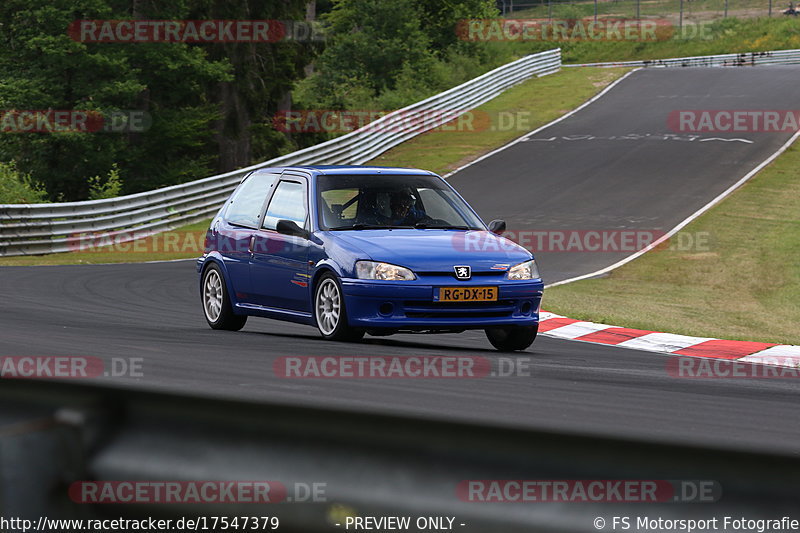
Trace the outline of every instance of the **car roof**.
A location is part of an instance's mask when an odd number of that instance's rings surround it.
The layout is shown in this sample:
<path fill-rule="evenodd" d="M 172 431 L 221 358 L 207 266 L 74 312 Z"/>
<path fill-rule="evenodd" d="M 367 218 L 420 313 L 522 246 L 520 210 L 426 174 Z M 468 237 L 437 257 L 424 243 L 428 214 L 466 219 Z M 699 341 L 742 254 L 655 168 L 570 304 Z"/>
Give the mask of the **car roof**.
<path fill-rule="evenodd" d="M 295 166 L 275 167 L 258 169 L 256 172 L 271 172 L 287 170 L 296 170 L 308 172 L 314 175 L 347 175 L 370 174 L 397 175 L 407 175 L 411 174 L 420 175 L 437 175 L 432 172 L 425 170 L 414 168 L 350 165 L 305 165 L 303 166 Z"/>

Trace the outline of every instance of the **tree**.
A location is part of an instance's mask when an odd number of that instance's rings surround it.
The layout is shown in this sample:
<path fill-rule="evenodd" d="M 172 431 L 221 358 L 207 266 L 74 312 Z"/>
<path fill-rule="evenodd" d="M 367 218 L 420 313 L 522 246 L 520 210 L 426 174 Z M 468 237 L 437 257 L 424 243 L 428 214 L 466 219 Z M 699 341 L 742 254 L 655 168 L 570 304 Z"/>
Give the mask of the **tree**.
<path fill-rule="evenodd" d="M 315 65 L 315 73 L 303 91 L 314 95 L 320 105 L 333 108 L 343 108 L 358 100 L 366 101 L 382 91 L 394 88 L 397 79 L 407 64 L 421 65 L 431 60 L 432 55 L 429 49 L 430 40 L 421 27 L 421 19 L 415 7 L 415 0 L 336 0 L 331 11 L 324 18 L 328 37 L 325 48 Z"/>
<path fill-rule="evenodd" d="M 287 38 L 265 43 L 224 43 L 208 47 L 209 58 L 218 61 L 226 61 L 231 65 L 233 77 L 209 85 L 206 90 L 209 99 L 220 105 L 220 115 L 214 126 L 217 132 L 215 138 L 219 155 L 218 170 L 223 171 L 248 165 L 291 151 L 292 146 L 284 135 L 274 129 L 271 118 L 280 108 L 291 108 L 291 90 L 296 80 L 304 76 L 304 67 L 311 61 L 318 47 L 317 43 L 291 34 L 291 26 L 287 26 Z M 231 2 L 227 0 L 193 0 L 189 19 L 253 20 L 291 21 L 302 24 L 306 16 L 307 0 L 290 0 L 262 2 Z"/>
<path fill-rule="evenodd" d="M 140 110 L 153 121 L 147 131 L 119 133 L 101 132 L 13 133 L 0 134 L 0 160 L 15 161 L 20 171 L 45 185 L 51 199 L 78 200 L 89 196 L 89 176 L 108 175 L 114 164 L 118 164 L 124 192 L 135 192 L 206 176 L 210 173 L 214 159 L 212 124 L 217 114 L 216 104 L 207 98 L 205 89 L 209 84 L 231 79 L 228 62 L 210 59 L 205 49 L 181 43 L 85 43 L 74 40 L 66 33 L 69 23 L 83 19 L 122 19 L 136 17 L 158 19 L 180 19 L 188 13 L 188 8 L 183 2 L 167 3 L 160 7 L 142 2 L 127 3 L 102 0 L 5 0 L 0 6 L 0 70 L 4 73 L 0 85 L 0 110 L 92 110 L 105 113 L 115 110 Z"/>
<path fill-rule="evenodd" d="M 488 19 L 497 17 L 499 13 L 495 2 L 490 0 L 458 0 L 444 1 L 414 0 L 415 7 L 419 14 L 422 28 L 429 37 L 432 49 L 438 53 L 442 53 L 455 46 L 463 50 L 471 50 L 474 54 L 480 50 L 480 43 L 468 43 L 459 39 L 457 30 L 459 23 L 471 19 Z"/>
<path fill-rule="evenodd" d="M 491 0 L 451 0 L 447 2 L 432 2 L 425 0 L 334 0 L 332 10 L 323 17 L 329 37 L 324 50 L 315 63 L 315 74 L 298 85 L 299 96 L 304 105 L 338 109 L 385 104 L 396 105 L 458 83 L 482 67 L 481 43 L 468 43 L 460 40 L 457 31 L 459 20 L 473 18 L 486 18 L 496 15 L 497 11 Z M 463 71 L 451 72 L 454 67 Z"/>

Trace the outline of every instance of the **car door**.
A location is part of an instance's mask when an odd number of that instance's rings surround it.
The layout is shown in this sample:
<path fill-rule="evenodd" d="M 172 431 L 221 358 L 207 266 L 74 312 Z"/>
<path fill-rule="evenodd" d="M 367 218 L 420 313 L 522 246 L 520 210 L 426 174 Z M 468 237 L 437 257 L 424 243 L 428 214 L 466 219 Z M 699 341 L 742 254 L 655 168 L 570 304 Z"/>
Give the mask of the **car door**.
<path fill-rule="evenodd" d="M 272 189 L 280 174 L 264 172 L 254 172 L 245 179 L 228 202 L 221 220 L 215 222 L 211 229 L 211 238 L 215 241 L 213 247 L 221 254 L 237 300 L 242 303 L 253 303 L 254 299 L 250 275 L 251 241 L 258 227 L 264 207 Z"/>
<path fill-rule="evenodd" d="M 278 221 L 289 220 L 295 222 L 301 229 L 309 230 L 308 202 L 308 179 L 302 176 L 284 173 L 275 187 L 268 204 L 261 226 L 254 234 L 250 266 L 253 292 L 257 303 L 269 307 L 310 313 L 309 276 L 310 269 L 307 262 L 309 253 L 309 240 L 304 237 L 277 232 Z"/>

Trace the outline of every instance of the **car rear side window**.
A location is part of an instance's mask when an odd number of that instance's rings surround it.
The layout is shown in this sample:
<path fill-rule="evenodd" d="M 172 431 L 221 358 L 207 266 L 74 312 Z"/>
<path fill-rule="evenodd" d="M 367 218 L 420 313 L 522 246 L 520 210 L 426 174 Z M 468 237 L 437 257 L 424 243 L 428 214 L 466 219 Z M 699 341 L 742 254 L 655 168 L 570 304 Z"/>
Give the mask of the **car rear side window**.
<path fill-rule="evenodd" d="M 248 177 L 233 197 L 227 210 L 225 217 L 229 223 L 246 227 L 257 228 L 264 203 L 269 193 L 271 185 L 275 182 L 279 175 L 271 173 L 255 173 Z"/>
<path fill-rule="evenodd" d="M 303 183 L 290 181 L 281 181 L 278 185 L 276 190 L 269 204 L 262 228 L 271 230 L 275 230 L 279 220 L 290 220 L 295 222 L 299 227 L 304 227 L 306 219 L 305 191 L 305 187 Z"/>

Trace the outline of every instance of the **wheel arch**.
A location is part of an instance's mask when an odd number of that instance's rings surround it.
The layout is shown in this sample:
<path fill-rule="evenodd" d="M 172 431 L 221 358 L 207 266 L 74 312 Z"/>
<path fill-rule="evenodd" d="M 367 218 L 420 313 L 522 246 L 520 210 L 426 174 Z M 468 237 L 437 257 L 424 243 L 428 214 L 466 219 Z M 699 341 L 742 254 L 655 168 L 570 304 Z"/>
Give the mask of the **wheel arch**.
<path fill-rule="evenodd" d="M 331 273 L 338 278 L 341 279 L 341 275 L 330 263 L 325 263 L 318 267 L 318 268 L 314 273 L 311 282 L 311 293 L 312 303 L 315 296 L 317 287 L 321 278 L 327 273 Z"/>
<path fill-rule="evenodd" d="M 206 273 L 212 264 L 217 266 L 220 270 L 227 290 L 228 297 L 232 305 L 233 312 L 236 314 L 245 315 L 246 313 L 240 311 L 237 305 L 239 301 L 231 282 L 229 273 L 223 259 L 219 256 L 215 255 L 209 255 L 202 264 L 200 271 L 199 285 L 202 292 L 203 288 L 203 281 Z"/>

